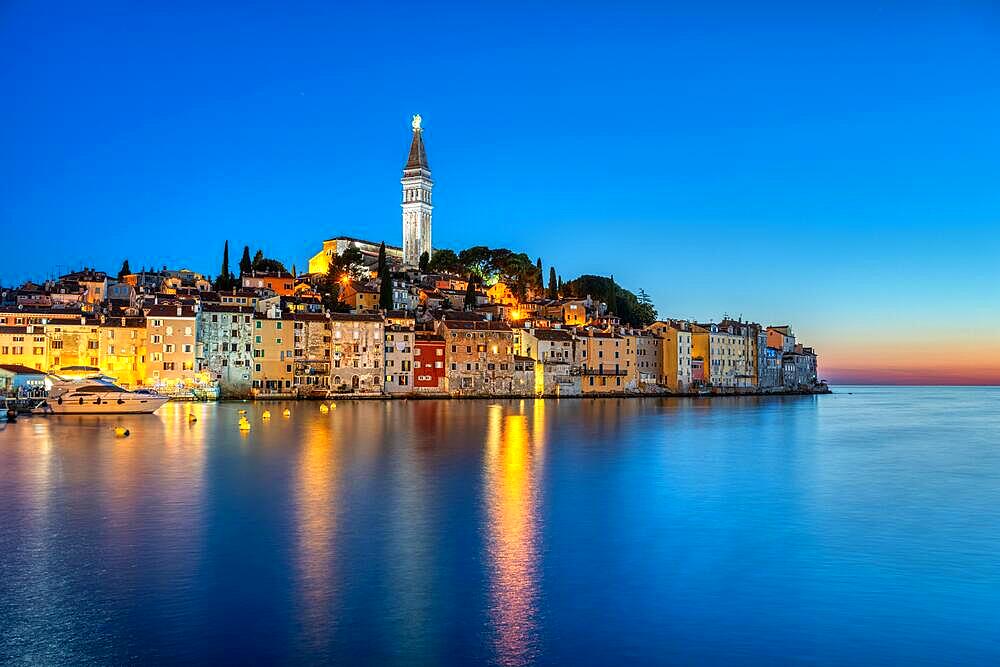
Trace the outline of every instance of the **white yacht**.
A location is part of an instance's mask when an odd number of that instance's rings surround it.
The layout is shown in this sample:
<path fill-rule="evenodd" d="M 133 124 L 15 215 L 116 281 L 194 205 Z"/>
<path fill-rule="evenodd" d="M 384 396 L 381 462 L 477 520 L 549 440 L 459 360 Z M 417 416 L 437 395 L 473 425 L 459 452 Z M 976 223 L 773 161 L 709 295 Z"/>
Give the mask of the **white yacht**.
<path fill-rule="evenodd" d="M 101 376 L 78 379 L 68 379 L 51 375 L 46 384 L 52 382 L 43 410 L 53 414 L 121 414 L 152 413 L 169 400 L 169 398 L 149 390 L 128 391 L 116 384 L 111 378 Z"/>

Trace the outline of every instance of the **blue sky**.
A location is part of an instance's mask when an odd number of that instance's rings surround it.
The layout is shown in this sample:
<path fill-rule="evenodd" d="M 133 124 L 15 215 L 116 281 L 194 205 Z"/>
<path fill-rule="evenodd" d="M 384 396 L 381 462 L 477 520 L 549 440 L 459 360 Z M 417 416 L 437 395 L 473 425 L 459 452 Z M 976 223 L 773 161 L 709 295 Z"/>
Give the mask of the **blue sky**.
<path fill-rule="evenodd" d="M 790 321 L 822 350 L 848 350 L 899 335 L 913 338 L 933 320 L 957 321 L 961 341 L 986 341 L 1000 377 L 1000 230 L 1000 8 L 990 2 L 688 3 L 308 3 L 67 3 L 9 0 L 0 5 L 0 147 L 0 222 L 10 248 L 0 266 L 0 283 L 38 278 L 85 263 L 114 271 L 127 256 L 132 266 L 168 264 L 216 273 L 223 241 L 254 247 L 302 269 L 323 238 L 343 234 L 400 242 L 399 175 L 408 146 L 410 114 L 421 112 L 435 180 L 435 247 L 508 246 L 541 257 L 567 279 L 580 273 L 613 273 L 624 286 L 650 292 L 662 314 L 708 319 L 728 313 L 767 322 Z"/>

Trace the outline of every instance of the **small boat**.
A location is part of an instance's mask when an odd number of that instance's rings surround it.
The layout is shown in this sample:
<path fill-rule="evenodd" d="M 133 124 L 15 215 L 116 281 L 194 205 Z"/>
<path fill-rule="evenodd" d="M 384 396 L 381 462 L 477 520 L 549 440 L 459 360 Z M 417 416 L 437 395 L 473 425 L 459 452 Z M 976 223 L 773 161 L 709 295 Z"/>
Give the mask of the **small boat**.
<path fill-rule="evenodd" d="M 52 384 L 43 408 L 45 412 L 52 414 L 138 414 L 153 413 L 170 398 L 149 390 L 129 391 L 121 387 L 105 376 L 99 376 L 80 379 L 68 379 L 56 376 L 49 376 Z"/>

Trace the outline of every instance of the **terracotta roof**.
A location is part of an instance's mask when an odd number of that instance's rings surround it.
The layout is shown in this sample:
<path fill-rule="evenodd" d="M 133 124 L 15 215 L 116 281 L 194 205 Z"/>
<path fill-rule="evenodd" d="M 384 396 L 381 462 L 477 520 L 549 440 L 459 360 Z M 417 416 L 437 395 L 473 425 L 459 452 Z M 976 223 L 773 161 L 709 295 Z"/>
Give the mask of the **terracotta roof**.
<path fill-rule="evenodd" d="M 457 320 L 443 319 L 442 325 L 450 329 L 480 330 L 493 331 L 501 331 L 512 332 L 511 327 L 504 323 L 493 321 L 477 321 Z"/>
<path fill-rule="evenodd" d="M 533 332 L 529 332 L 532 336 L 540 340 L 559 341 L 572 341 L 573 337 L 571 333 L 565 330 L 559 329 L 550 329 L 537 329 Z"/>
<path fill-rule="evenodd" d="M 146 312 L 147 317 L 165 318 L 176 317 L 192 318 L 195 317 L 195 311 L 193 307 L 186 305 L 164 304 L 157 304 L 149 307 Z"/>

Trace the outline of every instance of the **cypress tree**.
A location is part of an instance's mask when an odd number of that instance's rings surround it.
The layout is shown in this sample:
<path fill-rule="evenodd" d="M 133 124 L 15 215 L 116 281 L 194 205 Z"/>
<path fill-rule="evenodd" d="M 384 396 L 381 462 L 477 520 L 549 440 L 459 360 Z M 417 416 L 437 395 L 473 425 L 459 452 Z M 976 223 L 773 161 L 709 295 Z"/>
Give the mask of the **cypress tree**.
<path fill-rule="evenodd" d="M 249 246 L 245 245 L 239 265 L 240 273 L 241 277 L 250 273 L 254 269 L 249 250 Z"/>
<path fill-rule="evenodd" d="M 424 251 L 420 256 L 418 264 L 419 271 L 422 273 L 427 273 L 429 269 L 430 255 L 428 251 Z"/>
<path fill-rule="evenodd" d="M 264 259 L 263 253 L 261 249 L 258 249 L 253 258 L 252 263 L 252 269 L 256 270 Z"/>
<path fill-rule="evenodd" d="M 558 298 L 559 287 L 558 285 L 556 272 L 554 268 L 550 266 L 548 292 L 548 298 L 553 299 L 553 300 Z"/>
<path fill-rule="evenodd" d="M 224 245 L 223 257 L 219 274 L 216 278 L 214 285 L 215 289 L 220 291 L 232 288 L 231 287 L 231 275 L 229 271 L 228 240 L 227 240 Z"/>
<path fill-rule="evenodd" d="M 127 257 L 123 262 L 118 274 L 118 280 L 121 281 L 125 275 L 132 274 L 129 265 Z"/>
<path fill-rule="evenodd" d="M 387 265 L 385 265 L 380 274 L 380 289 L 379 304 L 381 309 L 388 310 L 392 309 L 393 303 L 393 297 L 391 276 Z"/>
<path fill-rule="evenodd" d="M 384 240 L 380 245 L 378 254 L 377 273 L 380 277 L 385 273 L 387 267 L 386 264 L 386 252 Z"/>
<path fill-rule="evenodd" d="M 467 287 L 466 293 L 464 299 L 464 304 L 465 310 L 473 310 L 477 305 L 477 298 L 475 286 L 474 276 L 470 276 Z"/>
<path fill-rule="evenodd" d="M 543 290 L 544 286 L 543 279 L 543 270 L 542 261 L 539 256 L 536 263 L 536 286 L 539 291 Z"/>

